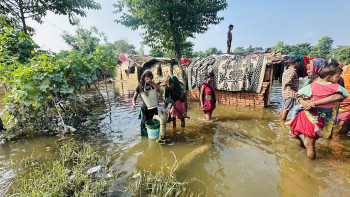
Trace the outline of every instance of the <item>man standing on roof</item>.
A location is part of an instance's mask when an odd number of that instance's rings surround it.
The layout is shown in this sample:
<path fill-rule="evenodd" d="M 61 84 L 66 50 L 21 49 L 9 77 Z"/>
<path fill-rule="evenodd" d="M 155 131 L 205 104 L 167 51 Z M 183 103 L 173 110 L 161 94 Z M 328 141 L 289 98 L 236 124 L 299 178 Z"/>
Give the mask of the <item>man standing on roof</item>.
<path fill-rule="evenodd" d="M 231 24 L 230 23 L 229 28 L 227 35 L 227 54 L 230 54 L 230 51 L 232 39 L 232 34 L 231 30 L 232 30 L 234 26 Z"/>
<path fill-rule="evenodd" d="M 282 94 L 283 98 L 282 107 L 280 112 L 280 116 L 281 120 L 286 120 L 286 118 L 289 112 L 294 106 L 296 103 L 296 94 L 298 90 L 299 86 L 299 79 L 298 75 L 296 71 L 301 61 L 299 58 L 294 56 L 289 61 L 289 68 L 283 73 L 282 80 Z"/>

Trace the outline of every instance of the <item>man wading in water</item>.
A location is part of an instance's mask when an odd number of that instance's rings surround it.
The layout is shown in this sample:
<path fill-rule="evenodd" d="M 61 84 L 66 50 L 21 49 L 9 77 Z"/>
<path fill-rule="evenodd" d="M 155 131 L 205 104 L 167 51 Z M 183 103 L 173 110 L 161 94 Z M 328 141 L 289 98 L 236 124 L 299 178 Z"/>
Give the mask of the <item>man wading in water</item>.
<path fill-rule="evenodd" d="M 230 25 L 229 26 L 229 30 L 227 34 L 227 54 L 230 54 L 230 51 L 232 39 L 232 32 L 231 32 L 234 26 L 232 24 Z"/>
<path fill-rule="evenodd" d="M 296 97 L 295 95 L 298 90 L 299 86 L 299 79 L 296 70 L 299 66 L 301 61 L 300 59 L 296 57 L 292 57 L 289 61 L 290 66 L 289 67 L 283 74 L 282 79 L 282 94 L 283 98 L 282 107 L 280 113 L 280 119 L 282 120 L 286 120 L 286 118 L 289 112 L 294 106 L 296 102 Z"/>

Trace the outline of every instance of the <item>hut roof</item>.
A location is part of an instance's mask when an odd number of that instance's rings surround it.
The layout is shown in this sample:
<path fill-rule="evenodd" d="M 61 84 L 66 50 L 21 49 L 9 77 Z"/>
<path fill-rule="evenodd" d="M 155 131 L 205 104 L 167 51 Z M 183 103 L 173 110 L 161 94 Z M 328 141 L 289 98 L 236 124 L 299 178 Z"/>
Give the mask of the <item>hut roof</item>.
<path fill-rule="evenodd" d="M 169 64 L 177 64 L 177 61 L 174 59 L 158 57 L 144 56 L 140 55 L 126 54 L 121 54 L 118 59 L 123 62 L 126 61 L 132 61 L 132 62 L 137 64 L 140 67 L 147 67 L 154 64 L 159 62 Z"/>

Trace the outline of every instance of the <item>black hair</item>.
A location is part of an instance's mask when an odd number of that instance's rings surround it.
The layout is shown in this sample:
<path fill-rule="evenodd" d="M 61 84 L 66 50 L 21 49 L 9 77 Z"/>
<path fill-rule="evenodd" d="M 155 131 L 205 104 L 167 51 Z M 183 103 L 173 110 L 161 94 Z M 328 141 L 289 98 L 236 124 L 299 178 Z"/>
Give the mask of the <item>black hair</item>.
<path fill-rule="evenodd" d="M 332 65 L 331 66 L 327 66 L 321 69 L 318 74 L 319 74 L 320 78 L 322 79 L 328 76 L 334 76 L 336 74 L 341 74 L 343 70 L 340 67 Z"/>
<path fill-rule="evenodd" d="M 337 60 L 333 58 L 332 58 L 328 60 L 328 65 L 340 66 L 339 65 L 339 64 Z"/>
<path fill-rule="evenodd" d="M 272 49 L 271 48 L 267 48 L 265 52 L 266 53 L 267 53 L 271 50 L 272 52 Z"/>
<path fill-rule="evenodd" d="M 153 73 L 149 70 L 145 70 L 141 76 L 140 79 L 140 84 L 139 82 L 140 87 L 144 88 L 145 82 L 145 77 L 151 77 L 153 80 Z"/>
<path fill-rule="evenodd" d="M 235 27 L 231 24 L 230 23 L 229 28 L 232 27 L 232 28 Z"/>
<path fill-rule="evenodd" d="M 212 71 L 208 73 L 207 72 L 206 77 L 207 79 L 215 76 L 214 72 Z"/>
<path fill-rule="evenodd" d="M 294 56 L 290 58 L 289 63 L 291 65 L 293 65 L 299 62 L 301 62 L 301 59 L 297 58 L 299 57 Z"/>

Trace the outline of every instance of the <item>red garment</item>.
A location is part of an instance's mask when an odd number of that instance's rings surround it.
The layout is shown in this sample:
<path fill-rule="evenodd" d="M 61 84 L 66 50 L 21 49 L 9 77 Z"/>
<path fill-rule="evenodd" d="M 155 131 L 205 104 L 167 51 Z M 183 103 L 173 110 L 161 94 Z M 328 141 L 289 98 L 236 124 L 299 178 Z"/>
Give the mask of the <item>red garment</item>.
<path fill-rule="evenodd" d="M 338 84 L 322 84 L 317 82 L 315 83 L 310 84 L 311 87 L 312 95 L 310 99 L 314 101 L 317 101 L 321 99 L 325 98 L 334 94 L 338 92 L 340 85 Z M 334 103 L 330 103 L 328 104 L 319 105 L 316 107 L 323 108 L 332 108 L 334 105 Z"/>
<path fill-rule="evenodd" d="M 180 65 L 183 65 L 188 66 L 190 64 L 191 60 L 187 58 L 185 58 L 181 61 Z"/>
<path fill-rule="evenodd" d="M 309 61 L 314 59 L 316 58 L 312 58 L 307 56 L 303 56 L 303 64 L 304 62 L 303 66 L 304 65 L 303 69 L 303 73 L 301 77 L 305 77 L 308 76 L 307 70 L 307 66 L 309 63 Z"/>
<path fill-rule="evenodd" d="M 204 90 L 204 94 L 210 94 L 211 96 L 212 92 L 209 87 L 206 86 L 208 85 L 203 84 L 204 88 L 205 86 Z M 213 87 L 214 93 L 215 95 L 215 90 Z"/>
<path fill-rule="evenodd" d="M 179 101 L 181 100 L 176 100 L 175 103 L 175 105 L 178 110 L 178 112 L 173 106 L 170 110 L 170 114 L 176 118 L 179 119 L 185 118 L 187 115 L 187 101 L 183 102 Z"/>
<path fill-rule="evenodd" d="M 316 135 L 314 131 L 315 129 L 315 125 L 310 121 L 305 113 L 304 109 L 303 111 L 300 111 L 291 123 L 290 128 L 291 126 L 291 133 L 295 135 L 298 135 L 303 134 L 315 139 L 317 139 L 320 137 Z"/>
<path fill-rule="evenodd" d="M 202 105 L 201 110 L 205 113 L 214 111 L 216 107 L 216 104 L 212 101 L 203 101 L 203 107 Z M 202 109 L 205 108 L 205 110 Z"/>

